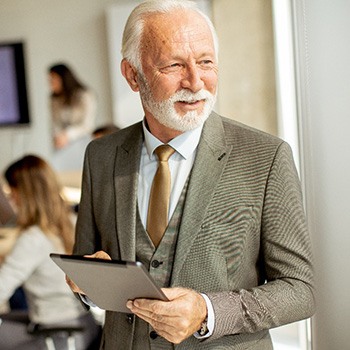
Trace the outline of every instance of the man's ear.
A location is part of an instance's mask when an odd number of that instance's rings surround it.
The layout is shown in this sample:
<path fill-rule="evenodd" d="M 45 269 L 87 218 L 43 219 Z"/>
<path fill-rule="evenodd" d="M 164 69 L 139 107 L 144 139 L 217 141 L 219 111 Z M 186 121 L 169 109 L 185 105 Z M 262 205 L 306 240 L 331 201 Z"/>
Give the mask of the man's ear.
<path fill-rule="evenodd" d="M 121 63 L 121 70 L 122 74 L 127 81 L 132 90 L 135 92 L 139 91 L 139 85 L 137 79 L 137 72 L 135 68 L 125 59 L 123 59 Z"/>

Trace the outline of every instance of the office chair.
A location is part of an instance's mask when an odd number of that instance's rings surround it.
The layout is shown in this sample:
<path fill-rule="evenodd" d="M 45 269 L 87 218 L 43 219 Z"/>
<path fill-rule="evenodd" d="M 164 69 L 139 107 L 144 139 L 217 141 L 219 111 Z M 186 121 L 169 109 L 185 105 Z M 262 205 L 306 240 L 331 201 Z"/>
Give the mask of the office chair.
<path fill-rule="evenodd" d="M 63 333 L 67 335 L 67 340 L 68 350 L 76 350 L 76 347 L 74 333 L 81 332 L 85 329 L 82 327 L 75 326 L 53 327 L 47 328 L 36 324 L 32 328 L 28 327 L 28 333 L 29 333 L 35 336 L 42 337 L 45 339 L 46 347 L 47 345 L 47 350 L 56 350 L 54 342 L 54 336 L 60 334 L 58 333 Z"/>

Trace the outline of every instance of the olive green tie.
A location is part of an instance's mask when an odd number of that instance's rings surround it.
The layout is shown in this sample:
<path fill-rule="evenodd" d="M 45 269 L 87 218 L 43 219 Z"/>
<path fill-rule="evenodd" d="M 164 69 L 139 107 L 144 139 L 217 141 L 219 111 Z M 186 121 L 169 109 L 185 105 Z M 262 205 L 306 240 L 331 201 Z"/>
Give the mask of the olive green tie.
<path fill-rule="evenodd" d="M 147 221 L 147 231 L 155 247 L 157 247 L 163 236 L 168 224 L 168 217 L 171 183 L 171 179 L 168 160 L 175 151 L 170 145 L 161 145 L 155 149 L 154 153 L 158 156 L 158 168 L 153 181 L 149 201 Z"/>

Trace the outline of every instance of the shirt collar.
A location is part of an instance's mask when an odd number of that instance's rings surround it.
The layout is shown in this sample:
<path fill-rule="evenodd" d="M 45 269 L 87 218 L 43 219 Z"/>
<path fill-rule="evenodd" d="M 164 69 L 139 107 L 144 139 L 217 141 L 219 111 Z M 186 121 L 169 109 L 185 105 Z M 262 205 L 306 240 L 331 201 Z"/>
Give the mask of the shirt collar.
<path fill-rule="evenodd" d="M 192 153 L 194 152 L 198 145 L 203 127 L 203 123 L 202 125 L 192 130 L 186 131 L 170 141 L 168 144 L 172 147 L 185 159 L 189 158 Z M 147 152 L 150 158 L 151 158 L 154 150 L 159 146 L 164 144 L 148 131 L 145 120 L 145 118 L 142 123 L 144 135 L 144 140 Z"/>

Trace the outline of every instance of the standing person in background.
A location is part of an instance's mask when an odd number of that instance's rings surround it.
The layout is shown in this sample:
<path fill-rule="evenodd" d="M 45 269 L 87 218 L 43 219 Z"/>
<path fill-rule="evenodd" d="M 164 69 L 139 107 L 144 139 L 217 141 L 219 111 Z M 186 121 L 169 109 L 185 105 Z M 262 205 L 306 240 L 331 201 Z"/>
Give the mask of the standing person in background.
<path fill-rule="evenodd" d="M 86 135 L 90 135 L 94 128 L 96 113 L 96 99 L 93 93 L 79 81 L 71 69 L 66 64 L 57 64 L 49 67 L 49 78 L 51 90 L 51 108 L 53 128 L 53 141 L 55 149 L 61 149 L 67 146 L 72 142 Z"/>
<path fill-rule="evenodd" d="M 86 312 L 65 283 L 62 271 L 51 261 L 49 254 L 53 252 L 71 254 L 74 240 L 74 225 L 72 213 L 60 195 L 60 187 L 56 179 L 55 173 L 45 161 L 35 155 L 28 155 L 10 165 L 5 172 L 5 178 L 10 188 L 12 197 L 17 209 L 17 225 L 20 230 L 20 234 L 12 250 L 0 266 L 0 304 L 8 300 L 18 286 L 23 286 L 28 306 L 29 325 L 25 322 L 21 322 L 10 314 L 0 316 L 2 320 L 0 327 L 0 350 L 21 349 L 31 349 L 35 350 L 46 349 L 44 340 L 27 332 L 28 327 L 35 329 L 39 327 L 50 328 L 70 325 L 84 327 L 84 331 L 76 335 L 77 349 L 85 350 L 98 333 L 98 327 L 90 313 Z M 56 349 L 67 349 L 67 339 L 61 336 L 54 337 Z"/>

